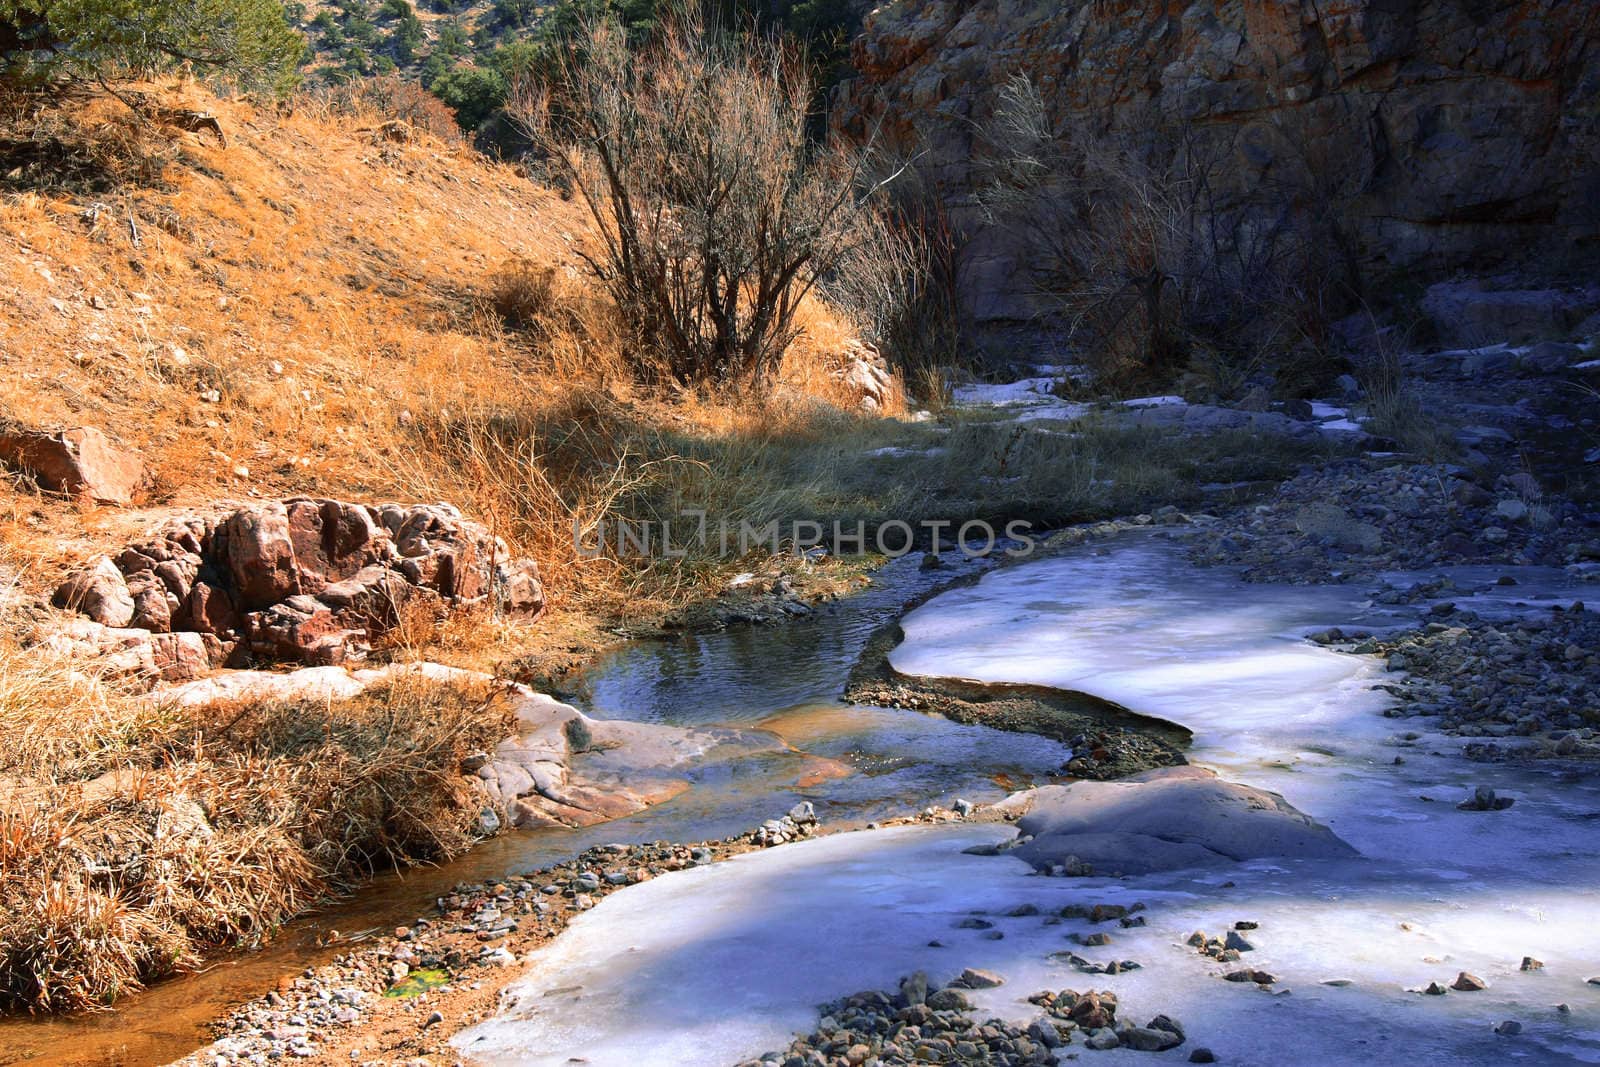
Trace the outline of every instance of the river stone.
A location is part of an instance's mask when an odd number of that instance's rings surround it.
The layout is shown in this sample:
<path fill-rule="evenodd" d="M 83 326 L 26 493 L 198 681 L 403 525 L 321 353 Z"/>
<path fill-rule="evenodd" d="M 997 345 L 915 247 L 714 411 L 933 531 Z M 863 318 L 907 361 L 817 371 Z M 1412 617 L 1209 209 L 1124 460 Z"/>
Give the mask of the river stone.
<path fill-rule="evenodd" d="M 977 990 L 997 987 L 1004 984 L 1004 978 L 990 971 L 971 968 L 967 968 L 949 984 L 954 987 Z"/>
<path fill-rule="evenodd" d="M 1017 824 L 1019 834 L 1033 839 L 1012 851 L 1038 869 L 1047 870 L 1073 856 L 1091 865 L 1098 874 L 1137 874 L 1223 864 L 1262 857 L 1341 858 L 1358 854 L 1328 829 L 1292 807 L 1279 795 L 1219 779 L 1214 772 L 1196 766 L 1158 768 L 1118 781 L 1084 781 L 1038 789 L 1031 810 Z"/>

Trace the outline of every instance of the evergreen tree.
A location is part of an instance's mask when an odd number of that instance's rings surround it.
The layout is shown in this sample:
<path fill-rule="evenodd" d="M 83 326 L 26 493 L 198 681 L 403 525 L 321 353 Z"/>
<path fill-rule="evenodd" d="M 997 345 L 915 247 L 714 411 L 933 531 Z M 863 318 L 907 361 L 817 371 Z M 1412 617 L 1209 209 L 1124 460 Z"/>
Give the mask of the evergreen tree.
<path fill-rule="evenodd" d="M 281 92 L 292 87 L 305 43 L 288 24 L 279 0 L 0 0 L 0 80 L 15 82 L 47 80 L 60 77 L 107 79 L 186 70 L 249 88 L 263 88 Z"/>

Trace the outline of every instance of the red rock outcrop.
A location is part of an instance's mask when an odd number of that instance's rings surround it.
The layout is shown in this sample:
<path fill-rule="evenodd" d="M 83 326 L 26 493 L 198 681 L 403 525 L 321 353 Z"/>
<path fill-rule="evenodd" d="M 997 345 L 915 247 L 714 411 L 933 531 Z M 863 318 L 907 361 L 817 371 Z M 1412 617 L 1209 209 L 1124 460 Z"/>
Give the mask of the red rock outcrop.
<path fill-rule="evenodd" d="M 295 498 L 253 505 L 216 519 L 191 516 L 171 520 L 150 538 L 71 575 L 56 592 L 55 605 L 82 613 L 101 627 L 81 626 L 58 635 L 71 651 L 92 653 L 101 644 L 139 671 L 169 680 L 194 677 L 206 667 L 287 661 L 323 665 L 360 659 L 370 638 L 394 626 L 402 606 L 418 599 L 449 609 L 480 603 L 492 597 L 497 610 L 531 619 L 543 611 L 544 597 L 533 560 L 512 560 L 505 544 L 446 504 L 368 506 L 324 499 Z"/>
<path fill-rule="evenodd" d="M 987 226 L 972 203 L 984 148 L 978 131 L 992 115 L 1007 78 L 1026 73 L 1039 89 L 1053 123 L 1072 123 L 1139 142 L 1152 153 L 1203 152 L 1220 163 L 1212 171 L 1218 212 L 1335 211 L 1349 256 L 1363 272 L 1482 270 L 1600 246 L 1600 4 L 1565 0 L 1198 0 L 1071 0 L 1053 5 L 1007 0 L 908 0 L 874 9 L 853 51 L 858 77 L 841 86 L 834 109 L 834 125 L 861 138 L 877 127 L 882 141 L 917 162 L 969 237 L 963 288 L 975 316 L 986 320 L 1022 319 L 1034 313 L 1025 253 L 1016 239 Z"/>

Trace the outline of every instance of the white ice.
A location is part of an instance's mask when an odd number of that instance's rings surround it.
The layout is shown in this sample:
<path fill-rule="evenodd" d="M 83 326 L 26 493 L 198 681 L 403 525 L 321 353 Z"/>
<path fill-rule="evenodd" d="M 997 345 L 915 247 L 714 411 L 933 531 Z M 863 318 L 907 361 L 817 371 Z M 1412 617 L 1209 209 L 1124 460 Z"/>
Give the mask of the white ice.
<path fill-rule="evenodd" d="M 912 611 L 893 662 L 900 671 L 1078 688 L 1194 729 L 1193 760 L 1236 780 L 1276 791 L 1333 828 L 1364 855 L 1356 861 L 1246 864 L 1225 871 L 1181 872 L 1118 880 L 1041 878 L 1010 857 L 968 857 L 959 849 L 1001 831 L 963 826 L 845 834 L 663 878 L 610 896 L 537 958 L 502 1014 L 457 1039 L 473 1058 L 495 1064 L 726 1064 L 785 1045 L 791 1034 L 814 1026 L 816 1004 L 854 989 L 883 987 L 915 967 L 945 979 L 969 965 L 1005 974 L 1006 986 L 978 995 L 984 1011 L 1023 1021 L 1037 1013 L 1024 998 L 1039 989 L 1113 988 L 1133 1024 L 1165 1011 L 1228 1064 L 1364 1064 L 1399 1056 L 1421 1064 L 1600 1063 L 1600 957 L 1600 865 L 1594 858 L 1600 799 L 1591 775 L 1463 761 L 1453 740 L 1425 732 L 1416 719 L 1386 720 L 1381 663 L 1301 641 L 1313 627 L 1394 624 L 1364 602 L 1359 588 L 1252 585 L 1186 564 L 1177 545 L 1150 536 L 994 572 Z M 1149 905 L 1147 928 L 1111 931 L 1111 947 L 1073 950 L 1092 959 L 1134 959 L 1144 968 L 1115 976 L 1085 976 L 1050 958 L 1082 924 L 998 916 L 1012 905 L 1138 901 Z M 1219 980 L 1223 969 L 1182 944 L 1194 928 L 1218 933 L 1240 918 L 1261 923 L 1243 963 L 1277 974 L 1275 993 Z M 1454 804 L 1481 783 L 1517 798 L 1514 808 L 1494 813 L 1459 812 Z M 1413 991 L 1465 969 L 1486 980 L 1488 990 L 1429 998 Z M 1007 937 L 995 942 L 953 923 L 969 910 L 987 911 Z M 1097 1062 L 1149 1063 L 1148 1053 L 1086 1053 Z M 1503 599 L 1470 604 L 1504 614 L 1526 609 Z M 1491 1029 L 1504 1019 L 1522 1023 L 1522 1035 L 1502 1038 Z M 1542 972 L 1519 971 L 1524 954 L 1544 960 Z M 1554 598 L 1543 572 L 1526 584 Z"/>
<path fill-rule="evenodd" d="M 1350 416 L 1349 408 L 1314 400 L 1311 404 L 1314 419 L 1319 421 L 1319 429 L 1329 432 L 1363 432 L 1363 427 Z"/>

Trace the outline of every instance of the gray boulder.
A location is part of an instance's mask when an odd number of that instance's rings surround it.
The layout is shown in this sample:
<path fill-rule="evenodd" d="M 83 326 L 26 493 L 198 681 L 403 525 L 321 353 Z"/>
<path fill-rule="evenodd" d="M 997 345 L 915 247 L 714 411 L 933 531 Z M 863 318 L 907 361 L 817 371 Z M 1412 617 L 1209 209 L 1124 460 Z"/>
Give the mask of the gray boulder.
<path fill-rule="evenodd" d="M 1525 290 L 1491 290 L 1481 281 L 1439 283 L 1428 288 L 1420 305 L 1443 344 L 1467 347 L 1502 342 L 1520 343 L 1564 335 L 1596 307 L 1594 295 L 1553 289 Z"/>
<path fill-rule="evenodd" d="M 1582 361 L 1585 356 L 1585 351 L 1580 345 L 1551 341 L 1545 341 L 1531 347 L 1519 357 L 1518 363 L 1522 370 L 1529 373 L 1548 374 L 1558 373 Z"/>
<path fill-rule="evenodd" d="M 1083 781 L 1037 789 L 1031 809 L 1018 823 L 1018 833 L 1033 840 L 1010 851 L 1042 871 L 1066 863 L 1070 856 L 1090 865 L 1097 875 L 1133 874 L 1219 865 L 1260 857 L 1347 858 L 1358 854 L 1328 829 L 1292 807 L 1277 794 L 1225 781 L 1203 767 L 1185 766 L 1155 769 L 1116 782 Z"/>

